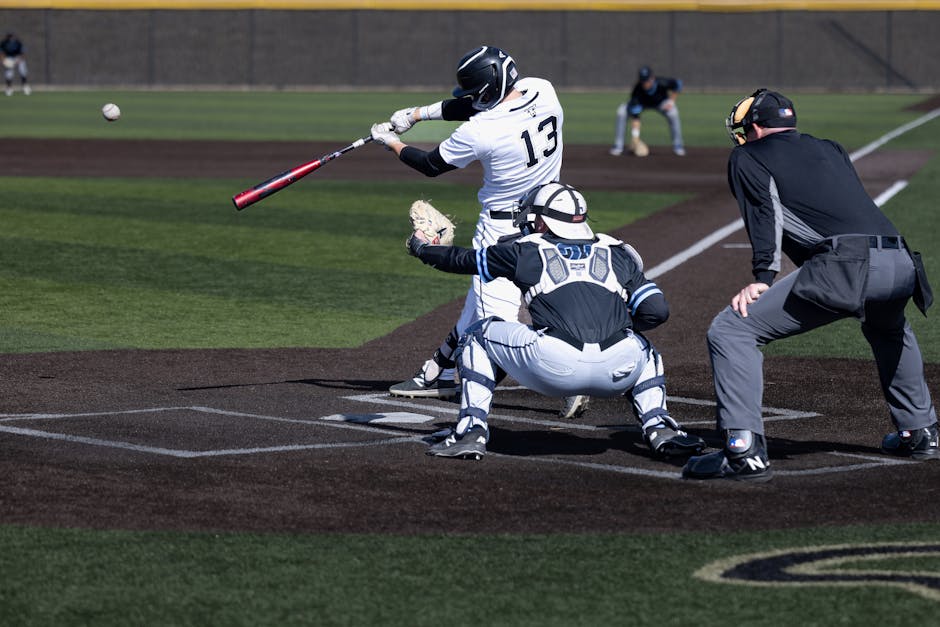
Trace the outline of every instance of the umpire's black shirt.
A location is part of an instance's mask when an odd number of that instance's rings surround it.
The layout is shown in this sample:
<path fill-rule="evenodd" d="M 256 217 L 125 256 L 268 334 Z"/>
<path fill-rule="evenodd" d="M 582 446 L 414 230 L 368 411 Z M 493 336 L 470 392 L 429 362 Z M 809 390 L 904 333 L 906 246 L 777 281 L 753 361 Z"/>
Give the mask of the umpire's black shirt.
<path fill-rule="evenodd" d="M 842 234 L 899 235 L 897 229 L 880 210 L 865 190 L 845 149 L 834 141 L 818 139 L 794 129 L 769 135 L 734 148 L 729 158 L 728 177 L 730 188 L 738 202 L 753 249 L 752 268 L 755 279 L 769 285 L 780 270 L 782 252 L 800 266 L 811 255 L 813 246 L 827 237 Z"/>

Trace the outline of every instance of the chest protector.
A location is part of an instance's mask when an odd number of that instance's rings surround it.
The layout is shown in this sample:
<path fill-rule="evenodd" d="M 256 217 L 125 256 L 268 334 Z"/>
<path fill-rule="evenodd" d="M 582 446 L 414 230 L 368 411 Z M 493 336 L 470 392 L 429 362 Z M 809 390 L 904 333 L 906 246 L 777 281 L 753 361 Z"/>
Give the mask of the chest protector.
<path fill-rule="evenodd" d="M 619 296 L 626 302 L 629 297 L 613 269 L 611 247 L 623 246 L 623 242 L 604 234 L 597 234 L 598 241 L 579 245 L 547 242 L 540 234 L 533 234 L 519 241 L 536 243 L 543 263 L 543 269 L 538 283 L 529 288 L 523 296 L 527 307 L 535 297 L 541 294 L 548 294 L 566 285 L 586 282 L 596 284 Z"/>

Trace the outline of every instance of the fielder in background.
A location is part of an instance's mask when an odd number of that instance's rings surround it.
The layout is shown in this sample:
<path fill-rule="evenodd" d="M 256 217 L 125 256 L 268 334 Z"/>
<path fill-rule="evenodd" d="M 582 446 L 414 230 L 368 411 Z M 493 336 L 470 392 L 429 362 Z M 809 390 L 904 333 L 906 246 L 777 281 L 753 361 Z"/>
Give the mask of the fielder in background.
<path fill-rule="evenodd" d="M 564 113 L 552 84 L 545 79 L 530 77 L 520 78 L 513 58 L 501 49 L 484 45 L 469 52 L 458 63 L 453 99 L 396 111 L 388 122 L 373 125 L 371 138 L 392 150 L 405 164 L 429 177 L 434 177 L 479 161 L 483 169 L 483 184 L 477 195 L 481 207 L 472 246 L 478 250 L 495 243 L 499 238 L 516 232 L 512 225 L 512 206 L 529 188 L 559 179 L 562 162 Z M 390 387 L 390 394 L 409 397 L 453 397 L 459 392 L 454 381 L 454 353 L 459 338 L 473 321 L 493 316 L 508 320 L 518 320 L 520 293 L 511 282 L 503 279 L 487 282 L 475 276 L 459 319 L 445 340 L 413 378 Z M 417 123 L 426 120 L 464 121 L 451 136 L 429 152 L 406 144 L 398 137 Z M 560 415 L 571 419 L 584 412 L 588 398 L 568 398 Z"/>
<path fill-rule="evenodd" d="M 30 95 L 31 89 L 28 83 L 28 74 L 23 45 L 14 33 L 8 33 L 0 43 L 0 55 L 4 71 L 5 91 L 6 96 L 12 96 L 14 92 L 13 87 L 14 72 L 19 75 L 24 95 Z"/>
<path fill-rule="evenodd" d="M 631 138 L 629 148 L 632 153 L 642 158 L 649 154 L 648 146 L 640 139 L 641 122 L 640 115 L 646 109 L 656 110 L 667 119 L 670 130 L 674 155 L 685 156 L 685 152 L 678 109 L 676 105 L 676 99 L 683 86 L 681 80 L 667 77 L 657 77 L 648 65 L 639 68 L 638 79 L 633 88 L 629 101 L 620 105 L 617 110 L 614 145 L 609 151 L 612 156 L 620 156 L 623 152 L 627 122 L 629 117 Z"/>
<path fill-rule="evenodd" d="M 739 205 L 752 247 L 753 281 L 732 297 L 731 304 L 714 318 L 707 335 L 717 400 L 717 424 L 724 437 L 723 450 L 689 460 L 682 474 L 691 479 L 721 478 L 767 480 L 771 475 L 761 411 L 763 383 L 761 347 L 773 341 L 803 333 L 841 319 L 857 318 L 874 354 L 883 391 L 896 432 L 886 435 L 881 445 L 884 453 L 921 460 L 939 460 L 937 416 L 925 381 L 923 363 L 918 344 L 904 313 L 910 298 L 925 314 L 933 299 L 919 254 L 912 252 L 896 228 L 867 194 L 843 146 L 799 132 L 793 102 L 779 93 L 762 89 L 736 104 L 725 123 L 735 145 L 728 162 L 729 186 Z M 784 253 L 793 260 L 799 269 L 775 282 Z"/>
<path fill-rule="evenodd" d="M 549 396 L 584 395 L 607 397 L 629 395 L 646 442 L 655 456 L 689 455 L 704 450 L 704 441 L 683 431 L 667 411 L 663 360 L 641 331 L 661 325 L 668 317 L 668 306 L 661 290 L 644 276 L 641 256 L 630 246 L 605 234 L 595 235 L 587 222 L 587 205 L 581 193 L 569 186 L 555 182 L 537 186 L 522 197 L 512 223 L 519 231 L 516 236 L 476 250 L 429 244 L 424 234 L 416 230 L 408 241 L 409 252 L 425 263 L 442 271 L 476 275 L 483 283 L 505 278 L 521 290 L 532 317 L 532 326 L 490 315 L 472 324 L 461 337 L 456 354 L 461 383 L 461 398 L 456 429 L 428 449 L 429 456 L 482 458 L 489 438 L 487 420 L 495 387 L 506 374 L 530 389 Z"/>

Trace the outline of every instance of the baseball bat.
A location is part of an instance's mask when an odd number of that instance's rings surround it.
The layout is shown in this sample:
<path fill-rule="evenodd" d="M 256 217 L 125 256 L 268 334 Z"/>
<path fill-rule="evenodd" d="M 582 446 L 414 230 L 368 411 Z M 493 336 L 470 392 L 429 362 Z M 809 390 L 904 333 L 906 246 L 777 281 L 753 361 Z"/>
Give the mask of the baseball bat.
<path fill-rule="evenodd" d="M 304 163 L 281 173 L 251 188 L 245 190 L 233 196 L 232 200 L 237 210 L 241 210 L 271 195 L 292 184 L 336 158 L 371 141 L 372 136 L 358 139 L 346 147 L 312 161 Z"/>

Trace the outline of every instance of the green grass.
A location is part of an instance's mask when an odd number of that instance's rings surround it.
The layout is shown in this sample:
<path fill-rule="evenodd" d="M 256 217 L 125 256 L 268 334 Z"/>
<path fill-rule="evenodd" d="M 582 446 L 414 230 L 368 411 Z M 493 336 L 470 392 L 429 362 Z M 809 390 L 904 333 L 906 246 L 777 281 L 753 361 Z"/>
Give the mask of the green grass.
<path fill-rule="evenodd" d="M 865 526 L 748 533 L 496 535 L 441 536 L 317 535 L 95 531 L 0 526 L 1 562 L 7 575 L 0 584 L 0 605 L 6 625 L 253 625 L 514 625 L 518 626 L 627 625 L 830 625 L 881 626 L 935 623 L 937 602 L 906 591 L 882 587 L 755 587 L 700 581 L 692 573 L 713 561 L 746 554 L 825 545 L 885 542 L 937 542 L 940 525 Z M 937 561 L 888 559 L 843 564 L 840 569 L 921 570 L 937 576 Z"/>
<path fill-rule="evenodd" d="M 371 184 L 319 181 L 314 185 L 299 185 L 261 209 L 236 213 L 227 200 L 237 185 L 231 181 L 4 178 L 7 201 L 0 210 L 0 310 L 0 353 L 101 348 L 322 347 L 351 347 L 381 336 L 433 308 L 463 295 L 467 288 L 467 277 L 435 272 L 406 254 L 403 244 L 408 231 L 405 209 L 414 198 L 428 197 L 458 220 L 458 244 L 469 245 L 478 210 L 473 188 L 438 182 Z M 596 225 L 609 230 L 677 201 L 677 194 L 588 193 Z"/>
<path fill-rule="evenodd" d="M 332 141 L 341 146 L 368 134 L 371 123 L 386 120 L 395 109 L 433 102 L 449 96 L 446 84 L 439 92 L 162 92 L 140 91 L 35 91 L 32 96 L 4 99 L 0 127 L 0 137 L 58 137 L 62 138 L 287 141 Z M 924 98 L 917 95 L 792 94 L 803 131 L 833 138 L 854 149 L 918 116 L 904 109 Z M 627 98 L 627 92 L 606 92 L 559 92 L 559 97 L 565 108 L 565 141 L 569 143 L 612 144 L 616 107 Z M 695 146 L 729 146 L 723 122 L 735 101 L 748 94 L 712 94 L 690 93 L 680 95 L 679 104 L 686 143 Z M 417 124 L 406 136 L 411 142 L 438 142 L 447 136 L 455 124 L 437 122 Z M 653 145 L 669 143 L 667 124 L 659 114 L 650 111 L 643 115 L 645 139 Z M 122 119 L 108 124 L 99 111 L 105 102 L 115 102 L 122 108 Z"/>

